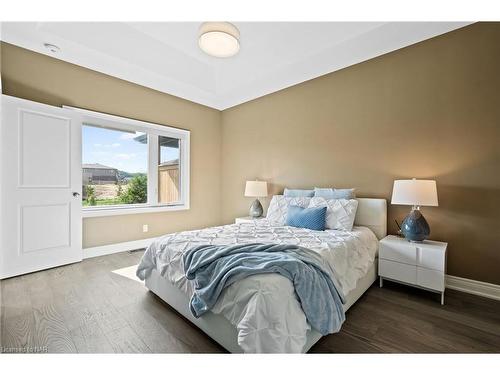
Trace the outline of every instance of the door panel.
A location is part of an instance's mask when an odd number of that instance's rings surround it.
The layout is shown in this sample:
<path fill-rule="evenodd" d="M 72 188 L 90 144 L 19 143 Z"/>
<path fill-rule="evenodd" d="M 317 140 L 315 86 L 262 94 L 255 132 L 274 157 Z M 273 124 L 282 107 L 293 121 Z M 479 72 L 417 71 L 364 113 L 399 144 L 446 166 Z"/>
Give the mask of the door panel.
<path fill-rule="evenodd" d="M 2 112 L 0 132 L 0 175 L 1 179 L 0 198 L 0 278 L 4 278 L 79 261 L 82 259 L 82 234 L 81 201 L 80 196 L 73 196 L 73 192 L 81 194 L 81 120 L 79 115 L 73 111 L 2 95 Z"/>
<path fill-rule="evenodd" d="M 20 109 L 19 114 L 19 167 L 20 187 L 57 187 L 70 188 L 71 183 L 70 172 L 71 150 L 71 120 L 69 119 Z"/>
<path fill-rule="evenodd" d="M 57 204 L 32 206 L 21 206 L 20 218 L 20 249 L 21 253 L 26 253 L 34 251 L 39 251 L 62 247 L 71 247 L 71 235 L 69 225 L 71 221 L 71 209 L 68 203 Z M 52 220 L 45 220 L 48 216 Z"/>

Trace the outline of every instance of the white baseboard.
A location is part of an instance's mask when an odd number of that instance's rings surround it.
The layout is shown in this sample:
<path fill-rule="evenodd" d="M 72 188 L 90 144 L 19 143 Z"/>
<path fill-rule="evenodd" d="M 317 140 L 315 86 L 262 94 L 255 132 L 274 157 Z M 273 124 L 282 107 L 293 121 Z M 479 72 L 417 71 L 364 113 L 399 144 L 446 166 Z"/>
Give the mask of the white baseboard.
<path fill-rule="evenodd" d="M 500 300 L 500 285 L 493 284 L 459 277 L 448 275 L 446 275 L 446 288 L 460 291 L 480 296 L 497 300 Z"/>
<path fill-rule="evenodd" d="M 86 248 L 83 249 L 83 258 L 85 259 L 127 251 L 135 250 L 139 249 L 146 248 L 152 243 L 155 238 L 148 238 L 139 240 L 125 242 L 101 246 Z"/>

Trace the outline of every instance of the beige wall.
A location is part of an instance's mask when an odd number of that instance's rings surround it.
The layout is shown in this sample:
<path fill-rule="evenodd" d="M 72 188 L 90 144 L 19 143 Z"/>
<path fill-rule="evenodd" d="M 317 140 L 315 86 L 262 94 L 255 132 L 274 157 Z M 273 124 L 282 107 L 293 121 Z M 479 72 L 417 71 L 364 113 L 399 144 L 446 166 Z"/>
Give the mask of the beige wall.
<path fill-rule="evenodd" d="M 459 30 L 310 81 L 221 112 L 7 44 L 3 44 L 1 67 L 4 93 L 54 105 L 71 105 L 133 118 L 191 129 L 191 211 L 86 219 L 84 223 L 84 246 L 88 247 L 158 235 L 167 232 L 232 222 L 235 216 L 246 215 L 250 200 L 242 196 L 245 180 L 257 177 L 270 181 L 273 192 L 281 192 L 284 186 L 297 187 L 326 186 L 357 187 L 359 196 L 390 198 L 393 179 L 412 177 L 437 179 L 440 207 L 422 209 L 431 225 L 432 238 L 449 242 L 448 272 L 454 275 L 500 284 L 500 105 L 498 68 L 500 64 L 500 24 L 481 23 Z M 409 207 L 389 206 L 389 231 L 395 232 L 394 217 L 401 221 Z M 150 232 L 143 235 L 141 226 L 149 223 Z"/>
<path fill-rule="evenodd" d="M 129 215 L 85 219 L 83 225 L 83 237 L 84 247 L 89 247 L 156 236 L 169 232 L 215 225 L 220 223 L 221 128 L 219 111 L 71 64 L 7 44 L 2 43 L 2 66 L 3 94 L 10 95 L 56 106 L 69 105 L 136 119 L 183 128 L 191 131 L 191 210 L 164 213 Z M 142 233 L 142 224 L 149 224 L 149 233 Z"/>
<path fill-rule="evenodd" d="M 243 197 L 244 181 L 258 177 L 273 183 L 273 192 L 281 192 L 284 186 L 302 188 L 317 186 L 356 187 L 360 197 L 390 197 L 393 179 L 413 177 L 437 179 L 440 207 L 422 209 L 431 226 L 431 238 L 449 242 L 448 274 L 500 284 L 500 23 L 474 25 L 377 58 L 223 111 L 222 116 L 222 156 L 223 222 L 230 223 L 235 216 L 245 215 L 252 200 Z M 389 206 L 389 231 L 395 233 L 394 218 L 401 220 L 410 209 L 403 206 Z"/>

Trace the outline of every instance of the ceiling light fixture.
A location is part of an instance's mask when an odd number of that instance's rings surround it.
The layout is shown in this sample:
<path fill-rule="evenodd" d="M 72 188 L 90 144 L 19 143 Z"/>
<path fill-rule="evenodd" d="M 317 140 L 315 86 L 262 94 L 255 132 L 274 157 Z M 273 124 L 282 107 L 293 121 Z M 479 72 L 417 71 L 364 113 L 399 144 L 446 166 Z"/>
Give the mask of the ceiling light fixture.
<path fill-rule="evenodd" d="M 198 39 L 199 46 L 204 52 L 211 56 L 224 58 L 233 56 L 238 53 L 240 47 L 239 42 L 240 33 L 236 27 L 230 23 L 226 22 L 205 22 L 200 26 L 199 33 L 199 41 Z"/>
<path fill-rule="evenodd" d="M 50 51 L 50 52 L 54 53 L 58 53 L 60 50 L 61 49 L 57 46 L 49 43 L 44 43 L 44 47 Z"/>

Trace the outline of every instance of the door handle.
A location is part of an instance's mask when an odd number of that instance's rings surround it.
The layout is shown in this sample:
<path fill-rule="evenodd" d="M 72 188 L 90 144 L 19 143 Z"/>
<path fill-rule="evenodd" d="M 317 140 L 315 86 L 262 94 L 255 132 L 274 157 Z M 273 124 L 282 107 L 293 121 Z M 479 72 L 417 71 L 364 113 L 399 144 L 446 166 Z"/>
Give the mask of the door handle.
<path fill-rule="evenodd" d="M 80 193 L 76 192 L 74 192 L 71 194 L 75 197 L 81 196 L 80 195 Z"/>

